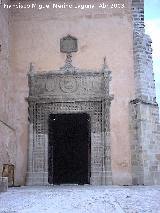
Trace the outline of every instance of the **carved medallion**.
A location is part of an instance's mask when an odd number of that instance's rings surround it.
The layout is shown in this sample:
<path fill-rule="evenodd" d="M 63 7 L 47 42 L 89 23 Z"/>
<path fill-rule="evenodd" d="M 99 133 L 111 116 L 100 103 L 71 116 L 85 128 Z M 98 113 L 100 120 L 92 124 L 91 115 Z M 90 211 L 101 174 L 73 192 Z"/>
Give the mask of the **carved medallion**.
<path fill-rule="evenodd" d="M 55 80 L 53 79 L 49 79 L 51 80 L 47 80 L 46 83 L 46 88 L 50 93 L 50 91 L 54 91 L 56 86 L 55 84 Z"/>
<path fill-rule="evenodd" d="M 68 93 L 72 93 L 76 91 L 77 91 L 78 87 L 78 86 L 77 82 L 75 78 L 70 76 L 67 76 L 63 78 L 60 80 L 60 88 L 63 92 Z"/>

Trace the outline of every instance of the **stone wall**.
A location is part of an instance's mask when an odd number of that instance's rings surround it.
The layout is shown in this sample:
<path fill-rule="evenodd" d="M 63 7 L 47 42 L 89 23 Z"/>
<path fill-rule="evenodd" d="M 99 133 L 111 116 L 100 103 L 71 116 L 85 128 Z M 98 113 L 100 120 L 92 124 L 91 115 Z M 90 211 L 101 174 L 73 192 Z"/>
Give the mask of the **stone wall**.
<path fill-rule="evenodd" d="M 40 71 L 46 70 L 46 71 L 59 69 L 64 63 L 65 59 L 65 55 L 60 52 L 60 38 L 70 34 L 78 39 L 78 52 L 73 54 L 73 65 L 82 69 L 88 69 L 99 70 L 103 63 L 104 56 L 106 56 L 109 67 L 112 72 L 112 77 L 111 94 L 114 94 L 114 99 L 111 106 L 111 120 L 112 162 L 113 184 L 131 184 L 132 180 L 131 171 L 129 121 L 128 117 L 129 111 L 129 101 L 134 98 L 134 69 L 133 60 L 132 25 L 130 5 L 128 0 L 120 0 L 119 3 L 125 3 L 125 8 L 119 9 L 97 9 L 84 10 L 80 9 L 76 10 L 62 9 L 45 9 L 41 10 L 35 9 L 16 9 L 14 8 L 10 10 L 12 16 L 11 21 L 11 40 L 12 48 L 11 57 L 12 71 L 14 76 L 12 80 L 15 82 L 15 91 L 14 95 L 15 103 L 15 118 L 17 149 L 16 179 L 19 184 L 24 184 L 25 180 L 27 157 L 28 135 L 27 124 L 28 126 L 28 107 L 25 99 L 28 95 L 27 73 L 30 62 L 34 62 L 35 70 Z M 84 4 L 97 4 L 98 1 L 89 0 L 80 2 Z M 44 3 L 45 1 L 36 0 L 35 3 Z M 55 0 L 55 2 L 60 4 L 62 1 Z M 70 1 L 71 4 L 76 1 Z M 107 0 L 104 2 L 112 2 Z M 47 0 L 45 2 L 47 4 Z"/>
<path fill-rule="evenodd" d="M 159 109 L 156 100 L 155 85 L 154 78 L 152 61 L 152 57 L 151 40 L 149 36 L 145 34 L 144 23 L 144 4 L 143 0 L 136 1 L 133 0 L 133 6 L 132 4 L 134 31 L 133 33 L 134 51 L 135 71 L 136 99 L 130 102 L 131 116 L 131 121 L 130 123 L 132 139 L 131 140 L 131 152 L 132 174 L 133 178 L 132 179 L 133 184 L 160 184 L 160 161 L 159 157 L 160 151 L 160 142 L 159 144 L 160 136 Z"/>
<path fill-rule="evenodd" d="M 0 103 L 1 101 L 0 108 L 0 175 L 1 177 L 2 169 L 2 165 L 5 163 L 11 163 L 15 164 L 15 150 L 16 146 L 15 141 L 15 131 L 13 119 L 14 108 L 13 105 L 13 94 L 14 94 L 12 82 L 12 76 L 10 67 L 9 62 L 9 55 L 10 51 L 9 40 L 10 40 L 9 33 L 9 11 L 4 10 L 0 4 L 0 96 L 1 98 Z M 9 1 L 8 1 L 4 1 L 2 2 L 9 3 Z"/>

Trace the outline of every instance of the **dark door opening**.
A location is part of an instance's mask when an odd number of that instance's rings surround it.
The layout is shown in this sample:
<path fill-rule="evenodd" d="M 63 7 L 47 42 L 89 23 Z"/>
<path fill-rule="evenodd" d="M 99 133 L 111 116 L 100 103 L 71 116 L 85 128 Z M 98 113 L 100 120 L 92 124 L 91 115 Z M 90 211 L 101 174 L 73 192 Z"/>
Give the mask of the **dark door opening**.
<path fill-rule="evenodd" d="M 86 184 L 90 183 L 90 159 L 91 145 L 90 140 L 91 142 L 90 133 L 90 118 L 88 114 L 82 113 L 78 113 L 74 114 L 50 114 L 49 119 L 49 135 L 48 158 L 48 180 L 50 184 L 62 184 L 66 183 L 75 184 Z"/>

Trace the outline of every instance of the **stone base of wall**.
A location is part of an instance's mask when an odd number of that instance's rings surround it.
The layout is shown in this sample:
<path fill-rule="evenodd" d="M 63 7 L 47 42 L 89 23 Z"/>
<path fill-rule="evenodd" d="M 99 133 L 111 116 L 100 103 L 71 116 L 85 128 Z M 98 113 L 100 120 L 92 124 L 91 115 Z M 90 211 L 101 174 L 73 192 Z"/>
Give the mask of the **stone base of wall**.
<path fill-rule="evenodd" d="M 27 179 L 26 184 L 27 186 L 36 185 L 49 185 L 48 180 L 48 172 L 28 172 L 27 175 Z"/>
<path fill-rule="evenodd" d="M 132 174 L 132 178 L 133 176 L 132 183 L 135 185 L 143 185 L 141 184 L 147 185 L 160 184 L 160 130 L 159 113 L 159 109 L 157 103 L 149 103 L 139 100 L 135 100 L 131 102 L 131 133 L 132 137 L 131 142 L 131 152 Z"/>
<path fill-rule="evenodd" d="M 48 172 L 28 172 L 27 175 L 27 179 L 26 184 L 27 186 L 38 185 L 51 185 L 48 182 Z M 106 172 L 105 171 L 103 172 L 92 172 L 92 177 L 90 179 L 90 184 L 93 185 L 112 185 L 112 175 L 111 177 L 112 173 L 110 171 Z"/>
<path fill-rule="evenodd" d="M 6 192 L 8 189 L 8 178 L 6 177 L 0 177 L 0 192 Z"/>

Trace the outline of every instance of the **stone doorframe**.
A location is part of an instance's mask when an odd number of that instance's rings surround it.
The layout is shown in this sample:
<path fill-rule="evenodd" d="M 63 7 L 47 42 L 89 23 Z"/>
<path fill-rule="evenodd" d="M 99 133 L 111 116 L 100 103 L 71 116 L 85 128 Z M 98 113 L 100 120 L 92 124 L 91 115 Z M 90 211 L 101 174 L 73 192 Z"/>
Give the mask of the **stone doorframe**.
<path fill-rule="evenodd" d="M 28 99 L 29 111 L 29 132 L 28 155 L 28 167 L 26 185 L 48 185 L 48 119 L 50 114 L 65 113 L 85 113 L 89 114 L 91 122 L 91 171 L 90 184 L 99 185 L 105 185 L 112 184 L 111 159 L 110 130 L 110 105 L 113 98 L 109 93 L 109 85 L 111 78 L 111 73 L 104 61 L 104 65 L 100 71 L 88 70 L 81 70 L 76 68 L 68 69 L 65 66 L 59 70 L 55 71 L 39 73 L 35 72 L 31 69 L 28 75 L 29 85 L 29 95 Z"/>

